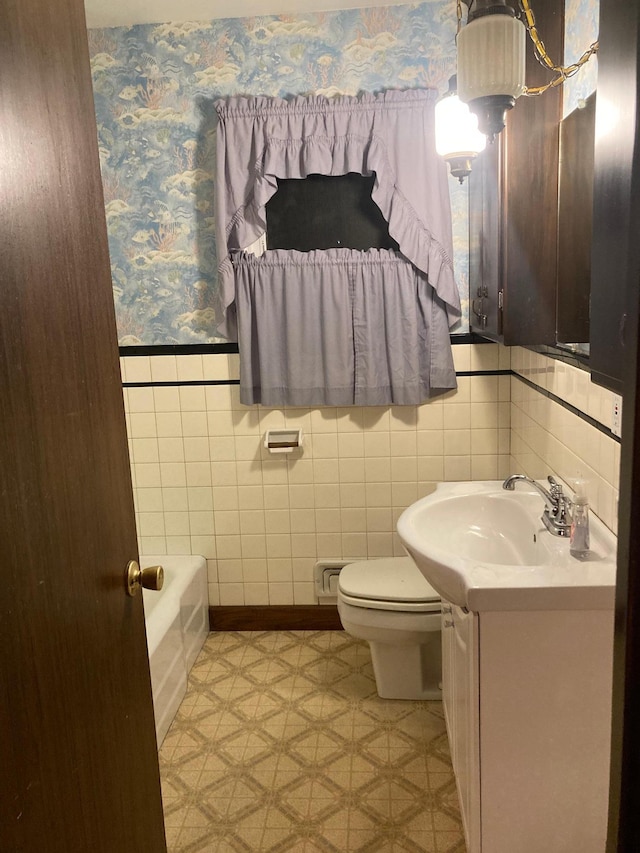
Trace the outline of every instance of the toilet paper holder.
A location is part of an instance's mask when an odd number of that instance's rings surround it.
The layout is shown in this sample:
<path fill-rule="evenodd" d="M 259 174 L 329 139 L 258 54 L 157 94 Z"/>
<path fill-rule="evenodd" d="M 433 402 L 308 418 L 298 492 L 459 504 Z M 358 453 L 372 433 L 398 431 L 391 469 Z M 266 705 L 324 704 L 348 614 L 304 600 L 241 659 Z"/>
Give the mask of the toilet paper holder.
<path fill-rule="evenodd" d="M 264 439 L 264 447 L 271 453 L 289 453 L 298 448 L 301 448 L 303 443 L 303 433 L 302 429 L 274 429 L 266 431 Z"/>

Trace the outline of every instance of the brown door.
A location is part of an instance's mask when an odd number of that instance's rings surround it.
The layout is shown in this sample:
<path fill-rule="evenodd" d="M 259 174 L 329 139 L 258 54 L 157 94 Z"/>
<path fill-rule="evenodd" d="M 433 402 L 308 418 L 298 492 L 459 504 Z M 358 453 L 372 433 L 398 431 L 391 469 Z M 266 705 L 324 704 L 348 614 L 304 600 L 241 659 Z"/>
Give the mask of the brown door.
<path fill-rule="evenodd" d="M 136 556 L 136 539 L 88 55 L 82 0 L 3 0 L 0 33 L 0 850 L 4 853 L 155 853 L 165 850 L 158 770 L 141 598 L 127 598 L 124 587 L 125 565 Z"/>

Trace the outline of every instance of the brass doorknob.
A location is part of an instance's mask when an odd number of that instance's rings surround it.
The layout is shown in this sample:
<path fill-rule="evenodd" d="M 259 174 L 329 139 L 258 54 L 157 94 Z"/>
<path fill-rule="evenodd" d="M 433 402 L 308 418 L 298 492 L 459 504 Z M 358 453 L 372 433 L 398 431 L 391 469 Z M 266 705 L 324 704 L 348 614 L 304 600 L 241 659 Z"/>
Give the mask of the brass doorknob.
<path fill-rule="evenodd" d="M 128 595 L 133 596 L 137 593 L 140 587 L 158 591 L 162 588 L 164 580 L 164 570 L 162 566 L 153 566 L 141 569 L 138 563 L 132 560 L 128 563 L 125 576 L 126 586 Z"/>

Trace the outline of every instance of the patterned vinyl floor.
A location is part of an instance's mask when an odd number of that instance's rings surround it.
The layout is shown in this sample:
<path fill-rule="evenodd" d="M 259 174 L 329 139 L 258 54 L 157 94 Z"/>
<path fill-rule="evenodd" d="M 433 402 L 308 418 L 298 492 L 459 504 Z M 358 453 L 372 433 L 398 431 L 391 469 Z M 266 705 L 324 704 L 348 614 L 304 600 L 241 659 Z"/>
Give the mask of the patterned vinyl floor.
<path fill-rule="evenodd" d="M 383 700 L 377 697 L 368 646 L 343 632 L 231 632 L 210 634 L 191 674 L 187 694 L 160 750 L 160 760 L 169 853 L 286 853 L 392 853 L 464 853 L 465 849 L 441 703 Z"/>

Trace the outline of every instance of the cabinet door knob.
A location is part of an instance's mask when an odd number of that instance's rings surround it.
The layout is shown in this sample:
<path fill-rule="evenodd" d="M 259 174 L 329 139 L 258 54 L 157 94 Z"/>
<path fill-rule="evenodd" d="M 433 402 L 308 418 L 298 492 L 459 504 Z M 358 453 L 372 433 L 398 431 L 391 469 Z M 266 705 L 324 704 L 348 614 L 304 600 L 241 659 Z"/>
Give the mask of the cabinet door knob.
<path fill-rule="evenodd" d="M 452 620 L 445 619 L 443 622 L 443 627 L 445 628 L 449 628 L 454 627 L 454 621 Z"/>

